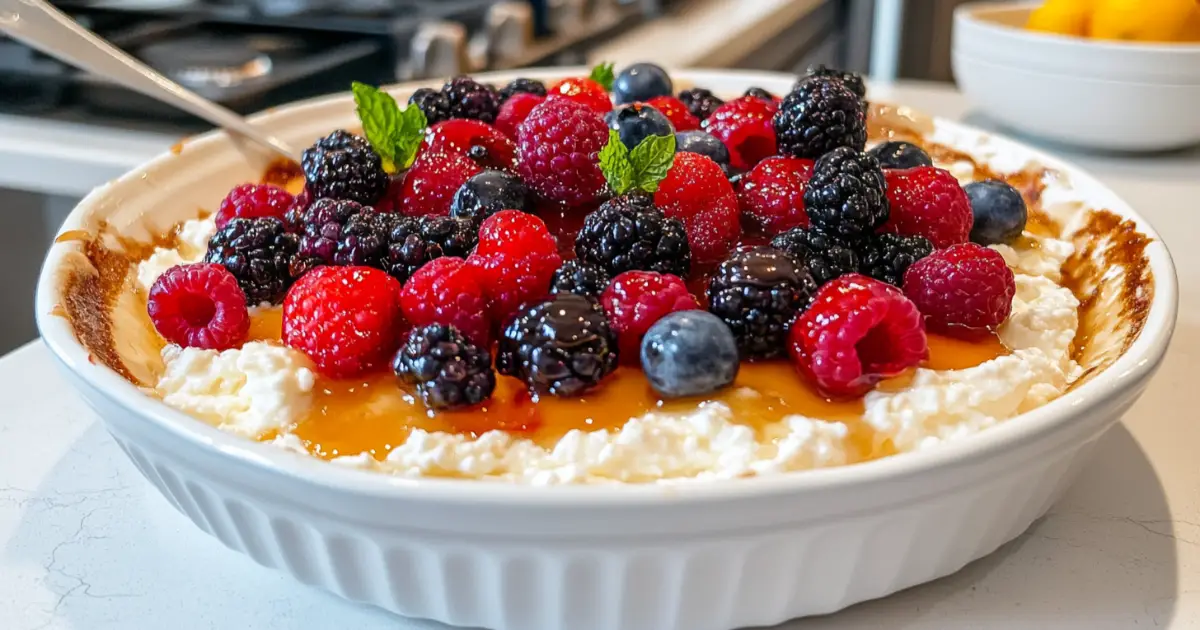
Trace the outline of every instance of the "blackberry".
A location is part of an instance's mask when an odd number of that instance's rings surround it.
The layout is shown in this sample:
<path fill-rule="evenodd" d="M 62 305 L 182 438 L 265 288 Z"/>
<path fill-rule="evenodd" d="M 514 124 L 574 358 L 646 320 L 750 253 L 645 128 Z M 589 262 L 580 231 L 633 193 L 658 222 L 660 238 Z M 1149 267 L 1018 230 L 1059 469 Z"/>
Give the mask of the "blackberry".
<path fill-rule="evenodd" d="M 779 153 L 795 157 L 815 159 L 838 147 L 849 147 L 860 151 L 864 149 L 867 137 L 865 105 L 862 100 L 839 80 L 826 77 L 815 77 L 802 83 L 785 97 L 773 119 Z"/>
<path fill-rule="evenodd" d="M 429 88 L 420 88 L 411 95 L 408 101 L 409 105 L 415 105 L 425 114 L 428 125 L 432 125 L 450 118 L 450 105 L 447 96 L 440 91 Z"/>
<path fill-rule="evenodd" d="M 848 147 L 839 147 L 818 159 L 813 168 L 813 174 L 804 193 L 805 208 L 812 225 L 820 231 L 846 239 L 856 239 L 872 233 L 889 219 L 889 210 L 885 179 L 878 161 L 872 156 Z"/>
<path fill-rule="evenodd" d="M 467 257 L 478 242 L 478 226 L 472 221 L 463 218 L 428 216 L 419 218 L 391 214 L 383 216 L 388 230 L 387 239 L 387 249 L 381 268 L 403 283 L 420 268 L 430 261 L 444 256 Z"/>
<path fill-rule="evenodd" d="M 528 188 L 518 176 L 505 171 L 489 169 L 479 172 L 468 179 L 453 196 L 450 207 L 451 216 L 466 218 L 479 222 L 502 210 L 509 209 L 521 210 L 530 214 L 534 211 L 533 200 Z"/>
<path fill-rule="evenodd" d="M 669 273 L 684 278 L 690 273 L 691 255 L 686 232 L 681 221 L 668 218 L 656 208 L 651 197 L 643 195 L 625 195 L 607 201 L 597 210 L 586 217 L 575 241 L 575 253 L 581 261 L 601 266 L 611 277 L 628 270 L 642 270 Z"/>
<path fill-rule="evenodd" d="M 692 88 L 692 89 L 681 91 L 678 96 L 692 114 L 702 121 L 706 119 L 718 108 L 725 103 L 723 100 L 713 94 L 710 90 L 702 88 Z"/>
<path fill-rule="evenodd" d="M 321 139 L 303 152 L 301 162 L 306 182 L 306 186 L 313 198 L 326 198 L 352 201 L 366 205 L 373 205 L 381 199 L 387 190 L 389 179 L 382 166 L 381 158 L 373 150 L 365 139 L 342 130 L 338 130 Z"/>
<path fill-rule="evenodd" d="M 596 300 L 565 292 L 521 312 L 506 326 L 498 345 L 496 368 L 502 374 L 517 377 L 525 382 L 532 393 L 562 396 L 575 396 L 596 385 L 618 365 L 617 335 L 611 326 L 604 311 Z"/>
<path fill-rule="evenodd" d="M 828 67 L 822 64 L 820 64 L 809 68 L 807 76 L 801 79 L 800 84 L 814 77 L 822 77 L 833 78 L 839 80 L 859 98 L 864 99 L 866 95 L 866 87 L 862 76 L 856 73 Z"/>
<path fill-rule="evenodd" d="M 761 246 L 740 249 L 720 265 L 710 280 L 708 289 L 709 311 L 724 321 L 733 332 L 740 355 L 744 358 L 775 358 L 785 353 L 788 331 L 794 319 L 816 290 L 816 284 L 804 264 L 781 250 Z"/>
<path fill-rule="evenodd" d="M 768 91 L 760 87 L 752 87 L 747 89 L 743 96 L 750 96 L 771 102 L 775 101 L 775 95 Z"/>
<path fill-rule="evenodd" d="M 547 89 L 543 82 L 537 80 L 525 78 L 516 78 L 499 91 L 499 101 L 501 104 L 507 101 L 514 95 L 520 93 L 527 93 L 545 97 L 547 94 Z"/>
<path fill-rule="evenodd" d="M 898 287 L 902 286 L 904 274 L 913 263 L 933 253 L 934 247 L 930 241 L 920 236 L 908 236 L 891 233 L 884 233 L 868 237 L 860 246 L 859 252 L 860 260 L 860 272 L 881 281 Z"/>
<path fill-rule="evenodd" d="M 277 304 L 281 302 L 292 282 L 289 270 L 289 264 L 298 247 L 298 238 L 293 234 L 287 232 L 282 221 L 273 217 L 233 218 L 210 238 L 204 262 L 220 264 L 232 274 L 245 295 L 247 304 L 253 306 L 264 303 Z"/>
<path fill-rule="evenodd" d="M 414 329 L 395 356 L 392 367 L 398 378 L 404 383 L 416 386 L 418 394 L 428 408 L 437 410 L 462 408 L 480 404 L 492 395 L 496 382 L 489 351 L 470 342 L 453 326 L 436 324 Z"/>
<path fill-rule="evenodd" d="M 859 268 L 859 257 L 851 245 L 839 238 L 825 234 L 816 230 L 801 228 L 795 228 L 778 235 L 771 242 L 771 246 L 789 254 L 806 265 L 815 283 L 820 286 L 844 274 L 857 272 Z"/>
<path fill-rule="evenodd" d="M 500 104 L 500 98 L 494 88 L 477 82 L 469 76 L 459 76 L 447 82 L 442 89 L 442 93 L 448 98 L 450 117 L 455 118 L 475 119 L 490 124 L 494 123 Z"/>
<path fill-rule="evenodd" d="M 609 275 L 600 266 L 574 259 L 565 262 L 555 273 L 552 279 L 550 291 L 552 295 L 563 293 L 569 293 L 598 298 L 608 285 L 610 281 Z"/>

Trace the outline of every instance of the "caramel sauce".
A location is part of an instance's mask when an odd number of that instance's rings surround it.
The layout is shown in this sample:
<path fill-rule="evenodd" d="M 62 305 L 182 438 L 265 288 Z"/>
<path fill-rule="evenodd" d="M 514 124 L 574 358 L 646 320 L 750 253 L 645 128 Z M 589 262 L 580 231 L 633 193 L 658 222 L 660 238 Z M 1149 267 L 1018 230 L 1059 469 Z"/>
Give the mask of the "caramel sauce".
<path fill-rule="evenodd" d="M 180 140 L 180 141 L 174 144 L 170 148 L 170 152 L 174 155 L 180 155 L 184 148 L 184 140 Z"/>
<path fill-rule="evenodd" d="M 261 183 L 275 185 L 287 189 L 294 194 L 299 192 L 294 184 L 298 181 L 303 183 L 303 172 L 300 165 L 294 161 L 279 157 L 268 165 L 260 179 Z"/>
<path fill-rule="evenodd" d="M 282 339 L 282 308 L 272 308 L 268 309 L 259 309 L 251 319 L 247 341 L 268 341 L 277 342 Z"/>
<path fill-rule="evenodd" d="M 92 236 L 87 230 L 67 230 L 57 236 L 54 241 L 56 243 L 62 243 L 74 241 L 86 242 L 92 238 Z"/>

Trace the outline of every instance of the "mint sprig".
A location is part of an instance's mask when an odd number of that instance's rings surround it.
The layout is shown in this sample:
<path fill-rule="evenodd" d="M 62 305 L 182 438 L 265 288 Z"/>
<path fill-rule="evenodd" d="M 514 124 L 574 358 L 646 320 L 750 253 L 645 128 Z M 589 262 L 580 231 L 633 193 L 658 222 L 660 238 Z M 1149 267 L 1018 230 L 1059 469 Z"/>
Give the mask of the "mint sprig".
<path fill-rule="evenodd" d="M 651 193 L 656 192 L 660 183 L 666 176 L 673 164 L 675 155 L 676 139 L 674 135 L 653 135 L 643 139 L 631 152 L 622 142 L 617 131 L 610 129 L 608 142 L 599 154 L 600 167 L 614 193 L 620 195 L 636 190 Z"/>
<path fill-rule="evenodd" d="M 602 62 L 591 70 L 588 78 L 598 83 L 608 92 L 612 91 L 615 78 L 614 70 L 615 64 L 608 62 Z"/>
<path fill-rule="evenodd" d="M 352 82 L 352 90 L 356 107 L 356 113 L 362 124 L 364 134 L 375 152 L 381 157 L 385 171 L 393 173 L 411 166 L 423 139 L 427 121 L 423 112 L 413 104 L 401 109 L 391 95 L 375 87 L 358 82 Z"/>

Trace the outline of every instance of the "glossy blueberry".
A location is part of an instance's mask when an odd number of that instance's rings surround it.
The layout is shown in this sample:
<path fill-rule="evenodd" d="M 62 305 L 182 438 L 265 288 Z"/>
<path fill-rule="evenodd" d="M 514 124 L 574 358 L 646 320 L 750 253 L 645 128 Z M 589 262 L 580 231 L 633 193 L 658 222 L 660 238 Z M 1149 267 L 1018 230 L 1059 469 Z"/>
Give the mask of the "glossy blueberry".
<path fill-rule="evenodd" d="M 967 184 L 964 189 L 970 201 L 974 221 L 970 236 L 972 242 L 984 245 L 1010 243 L 1019 236 L 1025 228 L 1027 219 L 1027 206 L 1021 194 L 1014 188 L 1005 182 L 993 179 Z"/>
<path fill-rule="evenodd" d="M 640 103 L 636 103 L 619 107 L 608 113 L 605 119 L 610 129 L 617 131 L 622 142 L 631 150 L 647 137 L 653 135 L 669 136 L 675 133 L 670 121 L 661 112 L 654 108 Z"/>
<path fill-rule="evenodd" d="M 484 170 L 468 179 L 455 194 L 452 200 L 450 211 L 452 216 L 467 218 L 480 221 L 502 210 L 511 209 L 533 212 L 533 203 L 527 187 L 517 175 L 503 171 L 495 170 Z"/>
<path fill-rule="evenodd" d="M 695 130 L 676 133 L 676 152 L 686 152 L 695 153 L 707 156 L 724 168 L 729 166 L 730 156 L 728 149 L 724 143 L 714 136 L 704 131 Z"/>
<path fill-rule="evenodd" d="M 616 77 L 613 86 L 613 92 L 616 104 L 621 104 L 646 101 L 657 96 L 671 95 L 673 91 L 673 83 L 667 72 L 659 66 L 649 63 L 638 63 L 625 68 Z"/>
<path fill-rule="evenodd" d="M 876 146 L 868 152 L 879 160 L 881 168 L 892 169 L 904 169 L 933 165 L 931 158 L 925 151 L 918 146 L 911 143 L 900 141 L 889 141 Z"/>
<path fill-rule="evenodd" d="M 706 311 L 691 310 L 670 313 L 654 324 L 644 336 L 641 348 L 641 361 L 644 372 L 652 387 L 664 397 L 673 398 L 702 395 L 716 391 L 733 383 L 739 368 L 739 356 L 733 333 L 720 318 Z"/>

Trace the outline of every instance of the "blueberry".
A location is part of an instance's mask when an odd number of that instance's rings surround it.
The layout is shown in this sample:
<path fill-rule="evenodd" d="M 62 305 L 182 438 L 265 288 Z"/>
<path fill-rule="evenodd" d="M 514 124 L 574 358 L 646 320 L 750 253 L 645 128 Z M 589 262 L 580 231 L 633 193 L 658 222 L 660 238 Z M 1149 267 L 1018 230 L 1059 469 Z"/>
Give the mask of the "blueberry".
<path fill-rule="evenodd" d="M 649 63 L 638 63 L 625 68 L 615 79 L 613 86 L 613 92 L 616 104 L 621 104 L 646 101 L 657 96 L 671 95 L 673 91 L 673 86 L 671 78 L 665 70 L 659 66 Z"/>
<path fill-rule="evenodd" d="M 661 112 L 654 108 L 640 103 L 636 103 L 619 107 L 608 113 L 605 120 L 610 129 L 617 131 L 622 142 L 631 150 L 647 137 L 653 135 L 669 136 L 675 133 L 670 121 Z"/>
<path fill-rule="evenodd" d="M 918 146 L 907 142 L 899 141 L 889 141 L 876 146 L 868 152 L 877 158 L 882 168 L 891 169 L 904 169 L 933 165 L 931 158 L 925 151 Z"/>
<path fill-rule="evenodd" d="M 724 143 L 714 136 L 704 131 L 696 130 L 676 133 L 676 152 L 686 152 L 695 153 L 707 156 L 723 167 L 728 167 L 730 162 L 730 154 Z"/>
<path fill-rule="evenodd" d="M 1025 201 L 1019 192 L 1006 182 L 994 179 L 966 184 L 964 188 L 972 208 L 974 222 L 970 235 L 970 240 L 975 243 L 986 245 L 1011 242 L 1019 236 L 1025 228 L 1027 219 L 1027 209 Z"/>
<path fill-rule="evenodd" d="M 750 96 L 774 103 L 775 95 L 768 91 L 760 87 L 751 87 L 744 92 L 744 96 Z"/>
<path fill-rule="evenodd" d="M 496 170 L 483 170 L 466 181 L 455 194 L 452 200 L 450 210 L 451 215 L 481 221 L 501 210 L 512 209 L 533 212 L 532 198 L 526 186 L 519 177 L 508 172 Z"/>
<path fill-rule="evenodd" d="M 702 395 L 716 391 L 733 383 L 739 370 L 739 356 L 733 333 L 720 318 L 706 311 L 691 310 L 670 313 L 654 324 L 644 336 L 641 348 L 641 361 L 644 372 L 652 387 L 664 397 L 671 398 Z"/>

